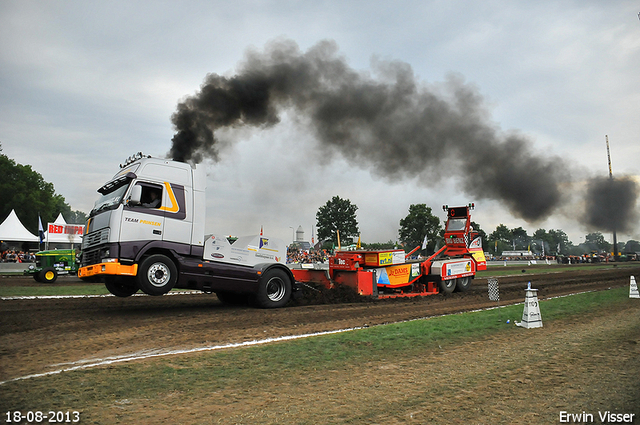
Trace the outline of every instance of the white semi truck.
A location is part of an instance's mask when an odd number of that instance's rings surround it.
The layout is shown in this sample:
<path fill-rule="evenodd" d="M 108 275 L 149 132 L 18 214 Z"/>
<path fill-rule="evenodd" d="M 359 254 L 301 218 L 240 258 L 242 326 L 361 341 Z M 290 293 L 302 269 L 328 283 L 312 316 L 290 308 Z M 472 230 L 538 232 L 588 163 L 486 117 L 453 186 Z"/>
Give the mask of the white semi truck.
<path fill-rule="evenodd" d="M 250 297 L 258 306 L 265 308 L 281 307 L 287 303 L 296 290 L 294 277 L 286 264 L 286 246 L 281 240 L 261 235 L 246 236 L 231 241 L 227 237 L 215 234 L 205 236 L 205 198 L 206 176 L 204 167 L 142 155 L 138 153 L 128 159 L 117 174 L 97 191 L 101 194 L 87 222 L 83 239 L 81 265 L 77 275 L 82 278 L 102 276 L 108 290 L 116 296 L 127 297 L 141 290 L 148 295 L 162 295 L 174 288 L 195 289 L 214 293 L 224 302 L 236 302 Z"/>

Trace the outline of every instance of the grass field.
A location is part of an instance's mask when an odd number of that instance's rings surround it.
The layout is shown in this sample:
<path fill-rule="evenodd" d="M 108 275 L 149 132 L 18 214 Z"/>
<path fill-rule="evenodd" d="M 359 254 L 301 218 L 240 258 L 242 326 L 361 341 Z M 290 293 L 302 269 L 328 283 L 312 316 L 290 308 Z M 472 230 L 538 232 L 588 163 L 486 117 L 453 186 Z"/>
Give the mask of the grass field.
<path fill-rule="evenodd" d="M 540 303 L 545 329 L 528 330 L 506 324 L 505 319 L 520 320 L 523 306 L 509 306 L 497 309 L 380 326 L 331 335 L 269 345 L 152 359 L 71 372 L 6 383 L 1 386 L 0 412 L 12 410 L 76 410 L 81 412 L 83 423 L 159 423 L 170 419 L 179 423 L 417 423 L 412 419 L 432 420 L 436 423 L 452 423 L 446 407 L 431 416 L 430 404 L 450 400 L 449 410 L 492 380 L 499 381 L 512 372 L 518 377 L 517 366 L 507 358 L 504 376 L 488 360 L 483 360 L 484 373 L 472 372 L 475 347 L 486 352 L 498 343 L 515 341 L 514 356 L 520 355 L 528 336 L 537 337 L 567 322 L 581 324 L 584 317 L 630 310 L 633 315 L 618 333 L 606 331 L 606 338 L 638 338 L 636 344 L 640 343 L 640 302 L 628 299 L 628 287 L 543 301 Z M 568 349 L 583 350 L 597 343 L 606 347 L 610 342 L 593 337 L 568 340 L 574 331 L 569 330 L 554 346 L 566 344 Z M 543 350 L 541 343 L 531 357 L 542 365 L 559 361 L 555 348 Z M 460 413 L 460 424 L 480 417 L 475 423 L 505 423 L 490 419 L 487 412 L 466 418 Z M 631 409 L 627 394 L 618 394 L 610 406 Z M 470 369 L 462 378 L 446 375 L 455 369 Z M 522 421 L 507 421 L 511 423 L 549 423 L 524 417 Z M 632 397 L 639 394 L 640 387 L 628 388 Z M 430 388 L 424 386 L 431 380 L 440 383 Z M 512 406 L 512 411 L 519 415 L 522 407 Z M 604 389 L 616 382 L 601 381 Z M 552 411 L 573 407 L 561 404 Z M 638 350 L 635 346 L 634 362 L 638 363 Z M 594 357 L 603 349 L 594 347 Z M 482 402 L 487 403 L 488 394 L 483 394 Z M 586 386 L 579 391 L 590 393 Z M 447 395 L 455 387 L 455 393 Z"/>
<path fill-rule="evenodd" d="M 584 270 L 592 270 L 609 269 L 613 267 L 625 268 L 628 267 L 636 267 L 637 263 L 629 262 L 631 263 L 619 263 L 614 265 L 610 263 L 594 264 L 582 264 L 560 265 L 555 264 L 549 265 L 543 263 L 539 264 L 513 266 L 512 264 L 507 267 L 494 265 L 495 266 L 489 266 L 487 270 L 477 272 L 477 277 L 482 278 L 518 274 L 533 274 L 556 273 Z M 513 271 L 515 266 L 517 270 Z"/>

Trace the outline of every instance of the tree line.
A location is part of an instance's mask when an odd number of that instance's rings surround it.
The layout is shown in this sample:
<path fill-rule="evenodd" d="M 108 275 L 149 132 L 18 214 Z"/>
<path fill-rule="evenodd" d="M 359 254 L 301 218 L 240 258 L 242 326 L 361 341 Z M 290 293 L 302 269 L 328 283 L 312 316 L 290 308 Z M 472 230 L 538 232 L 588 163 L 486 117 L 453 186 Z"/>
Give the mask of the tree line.
<path fill-rule="evenodd" d="M 67 223 L 83 223 L 87 220 L 84 212 L 72 210 L 62 195 L 56 193 L 53 184 L 45 181 L 41 174 L 32 169 L 30 165 L 19 164 L 4 154 L 0 143 L 0 196 L 0 220 L 4 220 L 13 208 L 25 227 L 36 236 L 39 230 L 38 217 L 40 217 L 44 226 L 49 222 L 53 222 L 61 212 Z"/>
<path fill-rule="evenodd" d="M 530 251 L 538 255 L 580 255 L 592 252 L 611 252 L 613 247 L 600 232 L 588 233 L 582 243 L 575 246 L 562 229 L 537 229 L 531 236 L 521 227 L 509 229 L 505 224 L 499 224 L 493 232 L 487 234 L 478 223 L 472 221 L 471 226 L 482 238 L 484 251 L 496 256 L 505 251 Z M 407 215 L 399 221 L 398 240 L 399 244 L 393 241 L 370 243 L 362 243 L 363 247 L 373 249 L 388 249 L 400 245 L 407 251 L 422 245 L 426 236 L 427 242 L 426 249 L 422 250 L 421 254 L 431 254 L 443 245 L 445 221 L 441 221 L 426 204 L 411 204 Z M 359 229 L 356 214 L 358 207 L 349 200 L 335 196 L 319 208 L 316 214 L 318 239 L 324 242 L 324 248 L 338 245 L 338 233 L 340 236 L 342 245 L 352 244 L 359 235 Z M 633 240 L 618 243 L 619 252 L 640 252 L 640 242 Z"/>

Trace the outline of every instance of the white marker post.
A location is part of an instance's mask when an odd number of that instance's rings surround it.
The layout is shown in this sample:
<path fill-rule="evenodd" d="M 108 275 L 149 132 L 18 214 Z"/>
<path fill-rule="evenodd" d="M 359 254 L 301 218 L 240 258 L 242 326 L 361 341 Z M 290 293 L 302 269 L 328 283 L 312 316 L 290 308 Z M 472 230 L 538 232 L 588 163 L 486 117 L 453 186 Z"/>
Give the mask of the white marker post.
<path fill-rule="evenodd" d="M 523 314 L 521 323 L 515 323 L 519 326 L 530 329 L 531 328 L 538 328 L 543 326 L 537 295 L 537 289 L 531 289 L 531 283 L 529 282 L 526 292 Z"/>
<path fill-rule="evenodd" d="M 630 276 L 630 289 L 629 298 L 640 298 L 640 293 L 634 276 Z"/>

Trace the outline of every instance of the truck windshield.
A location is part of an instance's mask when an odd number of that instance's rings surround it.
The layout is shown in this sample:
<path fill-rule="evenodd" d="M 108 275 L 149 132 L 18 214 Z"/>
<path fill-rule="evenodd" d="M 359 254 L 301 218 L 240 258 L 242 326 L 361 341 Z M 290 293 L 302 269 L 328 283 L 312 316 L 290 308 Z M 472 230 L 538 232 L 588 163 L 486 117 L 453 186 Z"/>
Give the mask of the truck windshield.
<path fill-rule="evenodd" d="M 465 229 L 466 224 L 467 220 L 466 218 L 451 218 L 448 220 L 447 227 L 446 231 L 464 231 Z"/>
<path fill-rule="evenodd" d="M 123 176 L 115 180 L 110 181 L 97 191 L 102 195 L 95 203 L 93 210 L 90 212 L 90 216 L 94 216 L 100 211 L 117 208 L 128 188 L 131 181 L 131 178 L 127 176 Z"/>

